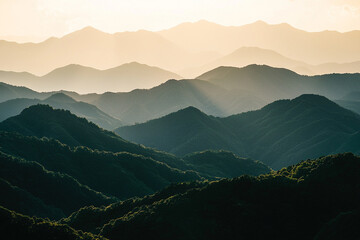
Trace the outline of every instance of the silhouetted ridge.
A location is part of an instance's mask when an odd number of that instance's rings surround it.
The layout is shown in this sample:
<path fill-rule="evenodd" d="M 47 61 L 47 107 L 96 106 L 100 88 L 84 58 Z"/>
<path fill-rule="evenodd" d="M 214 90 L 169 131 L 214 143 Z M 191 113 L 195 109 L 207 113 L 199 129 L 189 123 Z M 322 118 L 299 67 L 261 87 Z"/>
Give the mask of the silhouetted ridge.
<path fill-rule="evenodd" d="M 64 103 L 75 103 L 76 101 L 74 99 L 67 95 L 63 93 L 57 93 L 52 95 L 48 98 L 44 100 L 49 101 L 54 101 Z"/>

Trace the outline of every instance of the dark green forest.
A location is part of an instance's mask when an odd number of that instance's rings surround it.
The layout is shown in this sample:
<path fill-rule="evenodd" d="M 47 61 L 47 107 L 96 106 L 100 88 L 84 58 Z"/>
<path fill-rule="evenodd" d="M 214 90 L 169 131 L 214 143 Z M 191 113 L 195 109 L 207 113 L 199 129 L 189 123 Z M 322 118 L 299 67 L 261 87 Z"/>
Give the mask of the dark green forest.
<path fill-rule="evenodd" d="M 350 153 L 324 156 L 311 160 L 306 160 L 274 171 L 264 163 L 222 149 L 193 152 L 181 157 L 127 141 L 115 133 L 103 129 L 85 119 L 64 110 L 57 110 L 45 105 L 35 105 L 24 110 L 19 114 L 0 123 L 0 204 L 1 230 L 8 239 L 140 239 L 144 238 L 159 239 L 340 239 L 356 239 L 360 237 L 358 225 L 360 221 L 360 158 Z M 224 119 L 208 116 L 195 108 L 189 108 L 166 117 L 177 129 L 180 140 L 188 138 L 199 129 L 205 134 L 197 136 L 215 145 L 217 141 L 234 144 L 228 137 L 242 134 L 250 140 L 250 122 L 260 130 L 252 136 L 257 136 L 260 143 L 273 139 L 271 135 L 262 134 L 267 127 L 278 124 L 286 131 L 300 123 L 315 122 L 321 115 L 320 122 L 311 127 L 314 135 L 315 127 L 324 124 L 320 131 L 333 129 L 332 133 L 349 133 L 348 146 L 357 147 L 356 134 L 349 134 L 357 129 L 358 115 L 342 108 L 325 98 L 313 95 L 305 95 L 296 99 L 276 102 L 258 111 L 232 116 Z M 263 148 L 258 148 L 259 154 L 273 156 Z M 287 158 L 280 154 L 280 149 L 274 149 L 273 154 L 279 153 L 280 161 Z M 240 126 L 247 122 L 247 127 L 229 129 L 228 126 Z M 327 139 L 344 141 L 335 134 Z M 177 125 L 179 112 L 184 125 Z M 336 122 L 325 126 L 329 118 Z M 284 143 L 293 144 L 288 138 Z M 187 122 L 188 115 L 192 116 L 191 121 Z M 295 130 L 291 135 L 299 137 Z M 344 149 L 344 144 L 335 150 Z M 327 142 L 328 148 L 335 146 Z M 167 128 L 168 134 L 175 134 Z M 219 125 L 220 131 L 215 131 Z M 289 162 L 295 161 L 289 157 Z"/>
<path fill-rule="evenodd" d="M 60 239 L 90 239 L 98 234 L 109 239 L 142 239 L 151 236 L 152 239 L 316 239 L 358 239 L 360 235 L 358 224 L 360 220 L 359 210 L 360 190 L 360 158 L 350 153 L 322 157 L 314 160 L 306 160 L 296 165 L 287 167 L 275 172 L 254 177 L 246 175 L 239 177 L 214 181 L 209 181 L 173 184 L 155 194 L 146 196 L 142 198 L 135 198 L 111 204 L 105 207 L 85 207 L 75 212 L 68 217 L 56 222 L 23 216 L 5 209 L 1 208 L 1 218 L 7 223 L 4 230 L 16 236 L 39 236 L 39 240 L 45 233 L 49 240 L 53 236 L 65 236 Z M 18 227 L 22 231 L 15 231 Z"/>

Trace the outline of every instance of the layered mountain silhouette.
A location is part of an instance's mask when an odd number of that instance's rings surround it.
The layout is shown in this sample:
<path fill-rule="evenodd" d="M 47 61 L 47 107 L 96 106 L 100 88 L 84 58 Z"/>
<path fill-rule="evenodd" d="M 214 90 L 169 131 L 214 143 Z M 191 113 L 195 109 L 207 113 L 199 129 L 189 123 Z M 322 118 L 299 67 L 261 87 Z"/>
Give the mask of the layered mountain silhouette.
<path fill-rule="evenodd" d="M 349 153 L 324 157 L 314 160 L 307 160 L 284 169 L 254 178 L 246 176 L 207 183 L 180 184 L 174 185 L 154 195 L 139 199 L 112 204 L 106 208 L 86 207 L 74 213 L 69 217 L 59 221 L 76 229 L 98 233 L 112 240 L 123 239 L 140 239 L 146 236 L 156 236 L 160 239 L 187 239 L 191 238 L 202 239 L 289 239 L 289 235 L 293 239 L 355 239 L 359 237 L 360 233 L 357 225 L 360 219 L 359 208 L 359 195 L 354 193 L 358 188 L 359 182 L 360 158 Z"/>
<path fill-rule="evenodd" d="M 132 126 L 121 127 L 115 131 L 125 139 L 170 152 L 180 156 L 188 153 L 210 149 L 225 149 L 236 153 L 241 156 L 257 159 L 262 161 L 271 167 L 277 169 L 296 163 L 303 159 L 312 158 L 328 154 L 347 151 L 358 153 L 360 149 L 355 142 L 359 140 L 360 116 L 338 105 L 324 97 L 316 95 L 303 95 L 292 100 L 280 100 L 266 106 L 260 110 L 248 112 L 224 118 L 209 116 L 192 107 L 187 108 L 158 119 L 152 120 L 145 123 Z"/>
<path fill-rule="evenodd" d="M 121 121 L 108 115 L 100 110 L 95 106 L 84 102 L 80 102 L 76 101 L 72 98 L 63 93 L 57 93 L 44 100 L 24 98 L 18 98 L 10 100 L 0 103 L 0 122 L 10 117 L 20 114 L 24 109 L 29 107 L 33 105 L 42 104 L 49 105 L 55 108 L 68 110 L 80 117 L 83 117 L 92 122 L 107 130 L 112 130 L 122 125 Z"/>
<path fill-rule="evenodd" d="M 246 25 L 240 26 L 225 26 L 205 21 L 201 21 L 193 23 L 184 23 L 170 29 L 159 32 L 160 35 L 172 42 L 185 49 L 192 51 L 215 51 L 223 55 L 229 54 L 239 48 L 244 47 L 257 47 L 275 51 L 284 56 L 311 64 L 317 65 L 330 62 L 341 63 L 345 63 L 359 61 L 360 47 L 358 43 L 360 40 L 360 31 L 354 31 L 343 33 L 333 31 L 313 32 L 308 32 L 297 29 L 287 24 L 281 24 L 271 25 L 261 21 Z"/>
<path fill-rule="evenodd" d="M 59 38 L 51 38 L 40 43 L 27 43 L 21 44 L 13 42 L 0 41 L 0 47 L 3 57 L 0 63 L 0 69 L 10 71 L 20 72 L 24 71 L 39 75 L 43 75 L 57 68 L 71 64 L 75 64 L 87 66 L 99 69 L 106 69 L 130 62 L 136 61 L 174 71 L 174 70 L 200 63 L 204 64 L 209 57 L 209 55 L 190 53 L 167 40 L 157 33 L 148 31 L 126 32 L 111 34 L 102 32 L 92 27 L 87 27 Z M 32 60 L 37 58 L 37 62 Z"/>
<path fill-rule="evenodd" d="M 105 33 L 91 27 L 87 27 L 60 38 L 51 38 L 39 43 L 19 43 L 0 40 L 0 48 L 3 57 L 0 61 L 0 69 L 5 71 L 26 72 L 38 75 L 43 75 L 55 69 L 71 64 L 77 64 L 99 69 L 109 69 L 126 63 L 135 61 L 158 67 L 179 73 L 186 69 L 197 68 L 206 65 L 243 47 L 255 47 L 274 51 L 288 58 L 314 65 L 317 73 L 348 72 L 360 72 L 359 60 L 360 48 L 357 44 L 360 40 L 360 31 L 355 31 L 343 33 L 331 31 L 315 32 L 308 32 L 296 29 L 287 24 L 272 25 L 259 21 L 251 24 L 235 27 L 228 27 L 205 21 L 201 21 L 193 23 L 184 23 L 167 30 L 156 32 L 145 31 L 129 32 L 121 32 L 113 34 Z M 301 68 L 297 68 L 304 74 L 308 70 Z M 275 56 L 274 61 L 277 62 L 279 56 Z M 258 62 L 247 62 L 247 65 Z M 192 77 L 189 73 L 186 77 Z"/>
<path fill-rule="evenodd" d="M 0 81 L 14 85 L 25 86 L 37 91 L 57 91 L 64 90 L 75 91 L 79 93 L 101 93 L 109 91 L 118 92 L 123 92 L 132 90 L 138 88 L 150 88 L 158 85 L 169 79 L 177 79 L 182 78 L 178 75 L 159 68 L 153 67 L 135 62 L 132 62 L 113 68 L 105 70 L 101 70 L 74 64 L 56 69 L 45 75 L 40 77 L 26 73 L 6 72 L 4 71 L 0 72 Z"/>
<path fill-rule="evenodd" d="M 103 111 L 119 119 L 126 124 L 132 124 L 136 122 L 142 122 L 159 117 L 189 106 L 194 106 L 209 114 L 219 116 L 227 116 L 231 114 L 256 109 L 265 105 L 265 102 L 259 98 L 252 95 L 245 91 L 233 90 L 227 90 L 221 87 L 205 81 L 195 80 L 170 80 L 165 83 L 148 90 L 136 90 L 126 93 L 107 93 L 100 95 L 97 99 L 90 102 Z"/>
<path fill-rule="evenodd" d="M 209 81 L 228 89 L 240 89 L 251 93 L 267 101 L 271 101 L 279 99 L 289 98 L 293 98 L 301 94 L 307 93 L 324 95 L 325 96 L 332 99 L 339 99 L 350 92 L 360 90 L 360 74 L 334 74 L 311 76 L 304 76 L 283 68 L 275 68 L 265 65 L 250 65 L 243 68 L 229 67 L 220 67 L 205 73 L 198 77 L 198 79 Z"/>
<path fill-rule="evenodd" d="M 68 111 L 62 110 L 56 110 L 46 105 L 34 105 L 22 111 L 20 115 L 8 119 L 0 123 L 0 186 L 2 193 L 0 200 L 1 205 L 21 213 L 54 219 L 59 219 L 82 207 L 89 205 L 99 206 L 123 199 L 151 194 L 173 183 L 208 179 L 211 180 L 245 174 L 257 176 L 272 171 L 269 167 L 260 162 L 241 158 L 229 152 L 205 152 L 192 154 L 183 159 L 126 141 L 113 133 L 102 129 L 82 118 L 77 117 Z"/>
<path fill-rule="evenodd" d="M 185 76 L 190 76 L 194 78 L 199 75 L 221 66 L 244 67 L 252 64 L 265 65 L 280 68 L 285 68 L 293 71 L 299 74 L 306 75 L 318 75 L 330 73 L 360 73 L 360 62 L 344 63 L 341 64 L 337 63 L 328 63 L 317 65 L 313 65 L 286 57 L 272 50 L 264 49 L 257 47 L 241 47 L 233 52 L 216 60 L 201 67 L 196 67 L 188 69 L 182 71 L 181 74 Z"/>

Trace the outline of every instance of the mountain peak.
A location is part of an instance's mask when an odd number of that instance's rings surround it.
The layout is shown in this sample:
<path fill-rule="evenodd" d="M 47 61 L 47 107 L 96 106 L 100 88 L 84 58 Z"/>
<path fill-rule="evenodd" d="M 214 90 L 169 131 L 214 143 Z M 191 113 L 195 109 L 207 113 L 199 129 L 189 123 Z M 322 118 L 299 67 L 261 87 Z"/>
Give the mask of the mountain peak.
<path fill-rule="evenodd" d="M 50 97 L 45 100 L 48 101 L 52 101 L 64 103 L 75 103 L 76 101 L 72 98 L 69 96 L 63 93 L 56 93 L 50 96 Z"/>

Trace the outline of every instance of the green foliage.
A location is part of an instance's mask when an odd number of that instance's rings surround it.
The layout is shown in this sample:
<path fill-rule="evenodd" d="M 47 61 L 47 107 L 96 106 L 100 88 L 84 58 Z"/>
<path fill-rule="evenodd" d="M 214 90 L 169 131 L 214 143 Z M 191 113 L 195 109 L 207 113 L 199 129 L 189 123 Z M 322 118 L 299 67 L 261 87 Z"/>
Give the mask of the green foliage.
<path fill-rule="evenodd" d="M 185 164 L 179 159 L 169 154 L 141 146 L 124 140 L 117 135 L 109 131 L 100 128 L 96 125 L 83 118 L 78 117 L 65 110 L 54 110 L 52 107 L 44 105 L 34 105 L 22 111 L 20 115 L 10 118 L 0 123 L 0 130 L 11 132 L 16 132 L 28 136 L 32 136 L 53 138 L 70 146 L 85 146 L 94 149 L 116 152 L 127 152 L 150 157 L 158 161 L 165 162 L 170 166 L 182 169 L 185 168 Z"/>
<path fill-rule="evenodd" d="M 147 236 L 157 239 L 302 239 L 312 239 L 317 235 L 325 237 L 327 232 L 333 236 L 350 236 L 348 230 L 355 234 L 359 230 L 353 226 L 345 227 L 346 221 L 338 221 L 337 225 L 333 224 L 333 232 L 328 232 L 327 222 L 332 224 L 331 220 L 336 218 L 341 213 L 353 212 L 360 208 L 360 174 L 360 158 L 350 154 L 341 154 L 313 160 L 304 161 L 294 166 L 288 167 L 281 170 L 257 177 L 242 176 L 234 179 L 226 179 L 183 188 L 179 185 L 179 191 L 169 194 L 159 193 L 152 196 L 155 201 L 146 201 L 152 198 L 135 199 L 130 201 L 113 204 L 109 208 L 84 208 L 63 221 L 81 229 L 86 227 L 86 219 L 95 216 L 97 225 L 92 225 L 89 229 L 113 240 L 122 239 L 141 239 Z"/>
<path fill-rule="evenodd" d="M 254 161 L 250 159 L 241 158 L 230 152 L 226 151 L 204 151 L 187 155 L 183 158 L 185 162 L 191 165 L 193 169 L 203 174 L 207 174 L 209 178 L 214 177 L 231 178 L 243 175 L 248 175 L 257 176 L 261 174 L 269 173 L 271 170 L 268 166 L 258 161 Z"/>
<path fill-rule="evenodd" d="M 14 133 L 0 132 L 0 150 L 8 154 L 21 157 L 29 161 L 34 161 L 39 163 L 49 170 L 66 174 L 72 177 L 81 183 L 90 187 L 90 188 L 108 195 L 114 196 L 120 199 L 126 199 L 130 197 L 147 195 L 159 190 L 174 182 L 180 182 L 200 179 L 197 173 L 192 171 L 182 171 L 170 167 L 165 164 L 143 156 L 124 152 L 115 153 L 95 150 L 85 147 L 78 147 L 72 148 L 55 140 L 45 138 L 41 139 L 34 137 L 27 137 Z"/>
<path fill-rule="evenodd" d="M 67 225 L 60 224 L 43 219 L 32 217 L 25 216 L 9 210 L 5 208 L 0 206 L 0 220 L 1 224 L 0 227 L 1 235 L 7 239 L 26 239 L 49 240 L 55 240 L 59 239 L 64 240 L 106 240 L 101 236 L 93 235 L 93 234 L 75 230 Z"/>
<path fill-rule="evenodd" d="M 21 213 L 29 215 L 35 215 L 41 217 L 48 217 L 54 219 L 58 219 L 65 216 L 78 209 L 85 206 L 90 205 L 100 206 L 110 204 L 118 199 L 108 197 L 101 193 L 95 191 L 81 184 L 76 180 L 68 175 L 46 170 L 43 166 L 36 162 L 27 161 L 19 158 L 15 158 L 0 152 L 0 178 L 4 179 L 2 186 L 7 188 L 2 188 L 2 197 L 0 197 L 0 204 Z"/>

